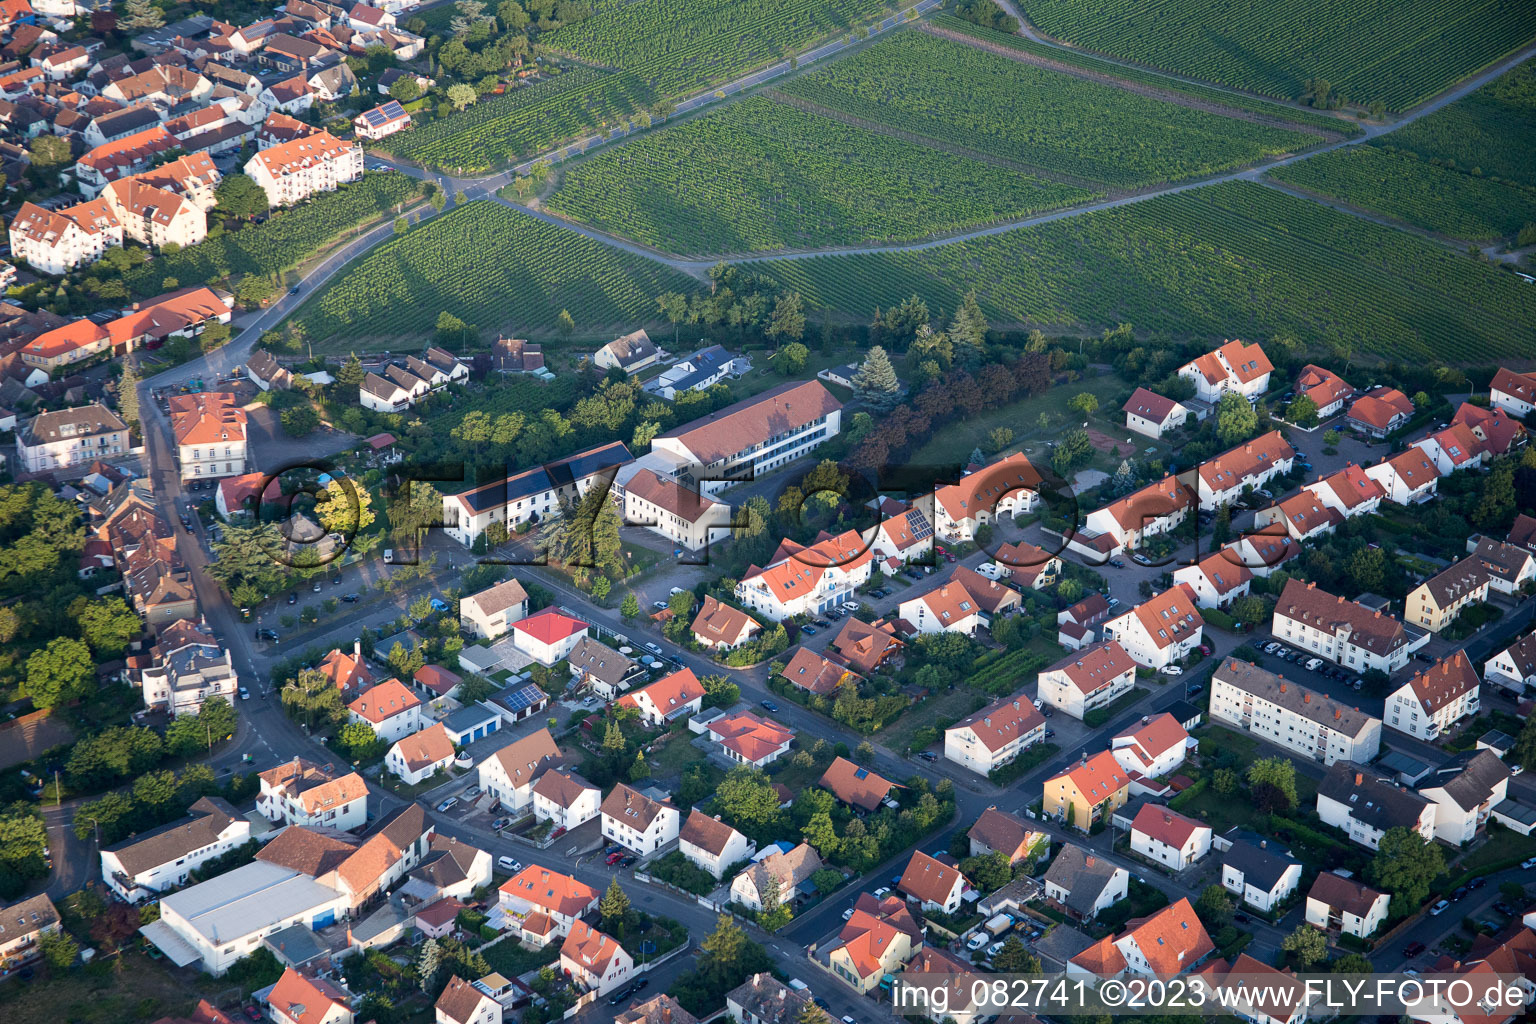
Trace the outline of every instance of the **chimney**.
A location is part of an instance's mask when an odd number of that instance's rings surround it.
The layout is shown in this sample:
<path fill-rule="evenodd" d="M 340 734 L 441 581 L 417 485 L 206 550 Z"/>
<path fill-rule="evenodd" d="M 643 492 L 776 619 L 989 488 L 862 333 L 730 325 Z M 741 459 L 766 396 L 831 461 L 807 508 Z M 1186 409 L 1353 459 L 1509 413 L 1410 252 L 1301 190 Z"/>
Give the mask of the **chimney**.
<path fill-rule="evenodd" d="M 1341 719 L 1342 715 L 1342 710 L 1336 708 L 1335 713 L 1335 717 L 1336 721 Z"/>
<path fill-rule="evenodd" d="M 1309 704 L 1311 695 L 1310 693 L 1303 693 L 1303 700 L 1304 704 Z"/>
<path fill-rule="evenodd" d="M 1358 786 L 1363 783 L 1363 774 L 1358 771 L 1355 775 L 1355 785 Z"/>
<path fill-rule="evenodd" d="M 1285 693 L 1287 689 L 1286 684 L 1282 681 L 1280 685 L 1280 692 Z"/>
<path fill-rule="evenodd" d="M 1085 859 L 1085 865 L 1088 869 L 1094 867 L 1096 861 L 1094 855 L 1088 854 Z"/>

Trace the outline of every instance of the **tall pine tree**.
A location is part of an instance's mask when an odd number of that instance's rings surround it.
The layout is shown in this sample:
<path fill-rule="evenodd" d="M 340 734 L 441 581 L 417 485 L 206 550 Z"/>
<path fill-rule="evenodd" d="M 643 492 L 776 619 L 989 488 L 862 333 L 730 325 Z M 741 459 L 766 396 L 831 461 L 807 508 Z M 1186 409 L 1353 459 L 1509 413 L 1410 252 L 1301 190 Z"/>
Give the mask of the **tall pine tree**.
<path fill-rule="evenodd" d="M 140 382 L 138 374 L 132 361 L 124 359 L 123 369 L 118 385 L 118 407 L 123 420 L 131 426 L 139 426 L 140 416 L 138 388 Z"/>
<path fill-rule="evenodd" d="M 895 406 L 901 397 L 901 387 L 890 358 L 883 347 L 876 345 L 869 349 L 865 360 L 855 375 L 852 383 L 856 397 L 878 411 L 886 411 Z"/>
<path fill-rule="evenodd" d="M 989 325 L 979 306 L 974 289 L 967 293 L 952 322 L 948 333 L 962 362 L 973 362 L 980 358 L 985 345 Z"/>

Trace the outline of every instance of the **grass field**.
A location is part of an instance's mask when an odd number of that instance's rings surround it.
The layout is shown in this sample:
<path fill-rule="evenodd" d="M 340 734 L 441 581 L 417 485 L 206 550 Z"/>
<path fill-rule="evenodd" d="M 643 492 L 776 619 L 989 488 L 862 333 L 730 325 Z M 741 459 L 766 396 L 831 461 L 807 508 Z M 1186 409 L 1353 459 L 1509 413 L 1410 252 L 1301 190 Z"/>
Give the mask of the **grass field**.
<path fill-rule="evenodd" d="M 1318 141 L 1314 134 L 1271 127 L 1147 97 L 1127 90 L 1049 70 L 928 33 L 907 31 L 882 41 L 849 58 L 784 84 L 784 93 L 876 123 L 1011 160 L 1042 171 L 1125 189 L 1207 174 L 1308 147 Z"/>
<path fill-rule="evenodd" d="M 1084 189 L 926 148 L 755 96 L 699 118 L 672 126 L 601 154 L 565 173 L 560 189 L 546 202 L 549 209 L 634 240 L 677 253 L 729 253 L 813 246 L 910 240 L 957 228 L 1017 217 L 1094 198 Z"/>
<path fill-rule="evenodd" d="M 1408 109 L 1536 37 L 1536 6 L 1520 0 L 1341 0 L 1321 5 L 1292 0 L 1024 0 L 1021 12 L 1043 32 L 1064 41 L 1117 57 L 1270 96 L 1298 99 L 1308 78 L 1322 77 L 1353 101 L 1365 104 L 1380 101 L 1393 110 Z"/>
<path fill-rule="evenodd" d="M 978 240 L 909 253 L 767 262 L 753 268 L 802 293 L 811 304 L 861 319 L 916 292 L 933 308 L 954 309 L 972 286 L 992 322 L 1092 331 L 1128 321 L 1139 331 L 1212 339 L 1292 334 L 1309 345 L 1395 359 L 1457 363 L 1536 353 L 1536 291 L 1510 275 L 1429 242 L 1256 184 L 1241 182 L 1212 186 Z"/>
<path fill-rule="evenodd" d="M 1274 177 L 1363 208 L 1387 214 L 1423 228 L 1462 239 L 1482 241 L 1511 236 L 1527 223 L 1536 222 L 1536 154 L 1528 141 L 1536 135 L 1536 68 L 1527 62 L 1493 81 L 1477 92 L 1369 145 L 1302 161 L 1272 173 Z"/>
<path fill-rule="evenodd" d="M 599 333 L 611 327 L 632 327 L 657 319 L 655 296 L 667 290 L 691 291 L 694 281 L 659 264 L 626 254 L 495 203 L 481 201 L 461 206 L 373 249 L 306 302 L 296 315 L 317 342 L 345 332 L 350 338 L 420 337 L 430 333 L 440 312 L 447 311 L 488 331 L 505 326 L 526 330 L 553 327 L 562 308 L 570 311 L 578 331 Z"/>
<path fill-rule="evenodd" d="M 950 424 L 913 452 L 907 461 L 912 465 L 931 466 L 964 465 L 973 449 L 990 450 L 990 431 L 1001 426 L 1014 430 L 1014 445 L 1033 448 L 1029 441 L 1053 438 L 1066 428 L 1062 424 L 1078 425 L 1083 421 L 1067 409 L 1067 401 L 1080 392 L 1091 392 L 1100 401 L 1101 413 L 1110 411 L 1112 398 L 1128 389 L 1113 373 L 1099 377 L 1081 380 L 1070 385 L 1052 388 L 1043 393 Z M 1043 431 L 1038 427 L 1038 419 L 1043 412 L 1052 418 L 1052 426 Z M 1099 430 L 1107 430 L 1108 425 L 1102 418 L 1092 424 Z M 1044 448 L 1030 453 L 1038 458 L 1045 458 Z M 1153 442 L 1138 438 L 1138 444 L 1149 447 Z"/>

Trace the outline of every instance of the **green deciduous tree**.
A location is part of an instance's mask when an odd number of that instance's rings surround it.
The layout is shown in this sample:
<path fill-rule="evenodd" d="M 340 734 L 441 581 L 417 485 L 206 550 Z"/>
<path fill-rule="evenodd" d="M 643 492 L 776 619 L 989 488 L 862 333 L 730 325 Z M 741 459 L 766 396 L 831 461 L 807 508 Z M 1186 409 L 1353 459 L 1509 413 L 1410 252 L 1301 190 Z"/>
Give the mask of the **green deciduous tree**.
<path fill-rule="evenodd" d="M 1223 444 L 1233 446 L 1249 439 L 1256 433 L 1258 425 L 1257 415 L 1254 408 L 1244 396 L 1235 392 L 1226 392 L 1217 403 L 1217 436 Z"/>
<path fill-rule="evenodd" d="M 215 189 L 216 209 L 227 216 L 242 219 L 249 219 L 264 215 L 268 212 L 269 206 L 267 194 L 253 179 L 242 173 L 235 173 L 224 177 Z"/>
<path fill-rule="evenodd" d="M 1004 941 L 1002 948 L 992 960 L 992 967 L 998 972 L 1006 974 L 1041 974 L 1042 967 L 1039 959 L 1028 951 L 1019 938 L 1015 935 L 1010 935 Z"/>
<path fill-rule="evenodd" d="M 1288 810 L 1297 804 L 1297 795 L 1294 763 L 1284 757 L 1255 759 L 1248 767 L 1246 775 L 1256 803 L 1261 809 L 1268 812 Z"/>
<path fill-rule="evenodd" d="M 1325 960 L 1327 955 L 1327 944 L 1326 935 L 1318 929 L 1304 922 L 1282 940 L 1282 948 L 1287 958 L 1298 970 L 1307 971 Z"/>
<path fill-rule="evenodd" d="M 770 363 L 775 371 L 786 376 L 793 376 L 803 372 L 809 357 L 809 350 L 804 344 L 797 342 L 788 342 L 779 348 L 770 359 Z"/>
<path fill-rule="evenodd" d="M 89 647 L 82 641 L 68 637 L 60 637 L 51 641 L 47 646 L 32 653 L 26 664 L 26 676 L 21 686 L 22 695 L 31 698 L 37 708 L 48 709 L 85 695 L 94 676 L 94 664 Z"/>
<path fill-rule="evenodd" d="M 1197 914 L 1210 930 L 1218 930 L 1230 923 L 1234 912 L 1233 902 L 1223 886 L 1215 884 L 1204 887 L 1194 905 Z"/>
<path fill-rule="evenodd" d="M 1367 876 L 1373 884 L 1392 894 L 1394 900 L 1402 900 L 1405 906 L 1414 907 L 1422 905 L 1428 897 L 1432 881 L 1445 870 L 1445 859 L 1441 847 L 1424 839 L 1418 832 L 1405 826 L 1398 826 L 1387 830 L 1380 841 L 1377 851 L 1367 867 Z"/>

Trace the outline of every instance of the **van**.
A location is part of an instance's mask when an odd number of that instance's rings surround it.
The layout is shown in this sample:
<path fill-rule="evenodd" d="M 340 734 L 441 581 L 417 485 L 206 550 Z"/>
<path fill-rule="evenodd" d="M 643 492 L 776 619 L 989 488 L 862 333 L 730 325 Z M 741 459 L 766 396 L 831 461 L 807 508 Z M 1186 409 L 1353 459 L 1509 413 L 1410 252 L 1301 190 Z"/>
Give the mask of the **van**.
<path fill-rule="evenodd" d="M 516 874 L 521 868 L 520 863 L 509 856 L 503 855 L 498 857 L 497 864 L 500 869 L 509 873 Z"/>

